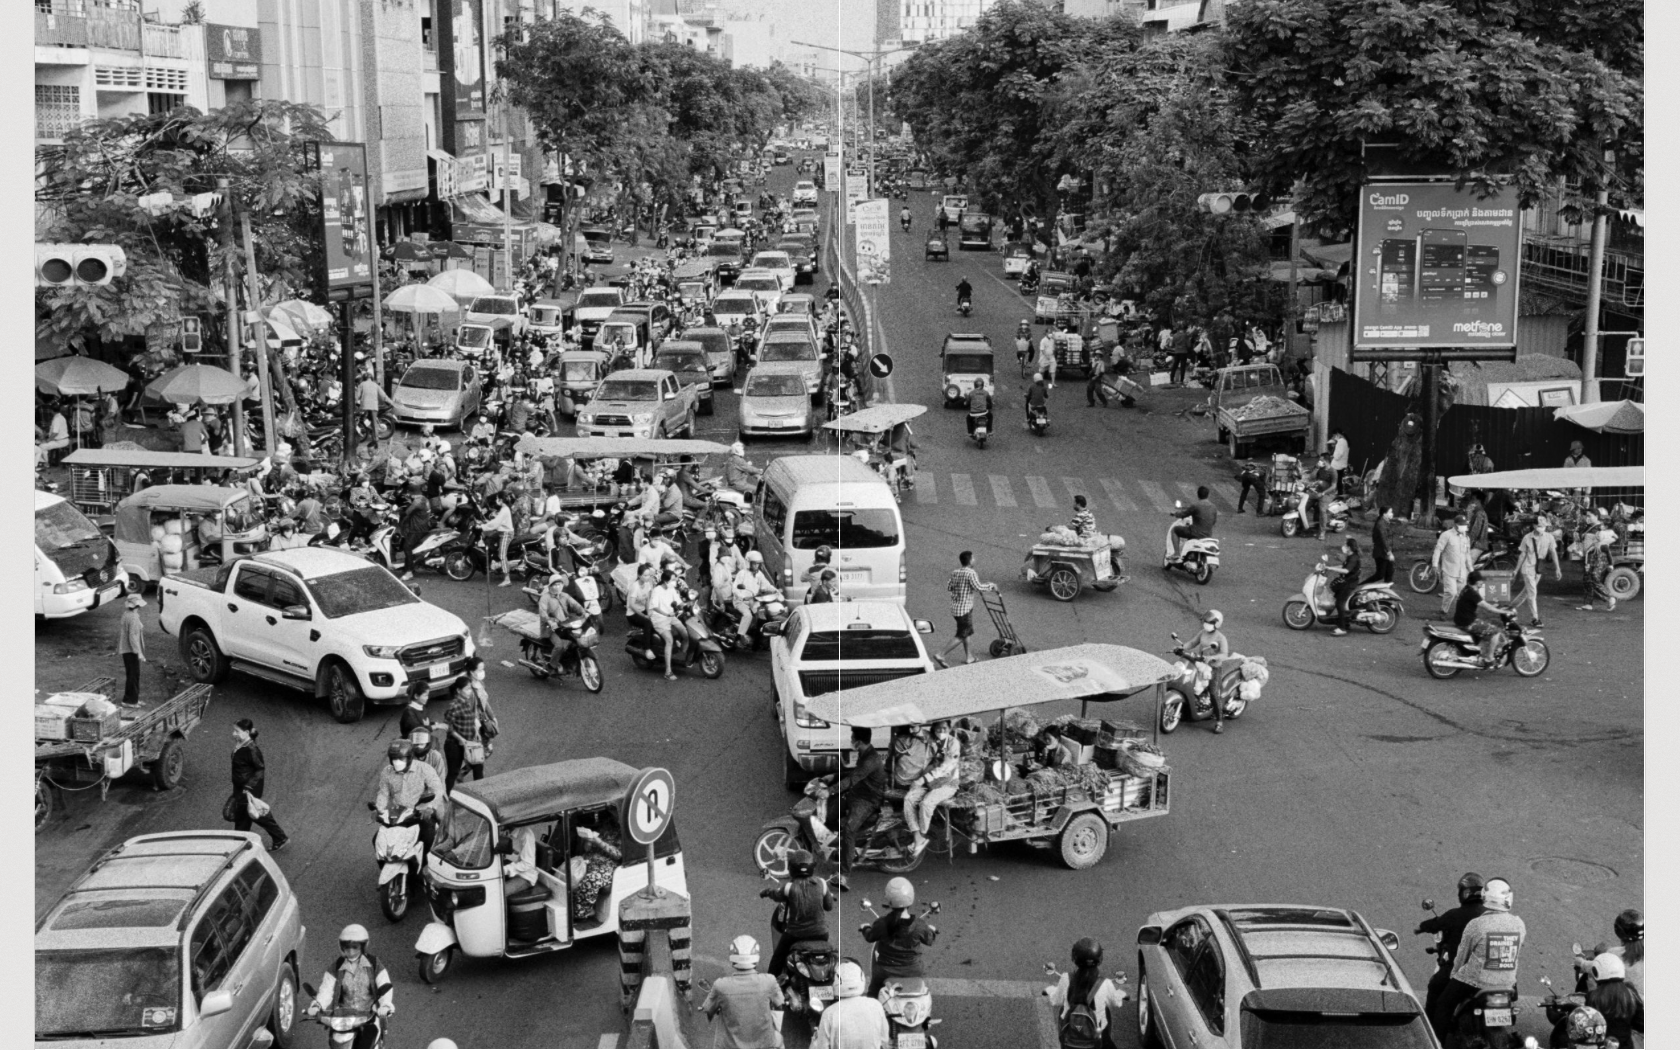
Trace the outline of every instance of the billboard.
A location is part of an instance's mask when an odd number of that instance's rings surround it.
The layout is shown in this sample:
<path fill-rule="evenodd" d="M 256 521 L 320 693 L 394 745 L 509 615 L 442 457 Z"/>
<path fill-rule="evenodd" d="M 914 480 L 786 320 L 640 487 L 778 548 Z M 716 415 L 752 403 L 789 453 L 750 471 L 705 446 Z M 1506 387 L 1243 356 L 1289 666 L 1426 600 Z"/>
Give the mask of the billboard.
<path fill-rule="evenodd" d="M 1456 188 L 1452 183 L 1367 183 L 1360 196 L 1354 347 L 1363 350 L 1397 347 L 1412 349 L 1513 349 L 1516 344 L 1522 218 L 1517 189 L 1508 185 L 1483 198 L 1472 187 Z"/>
<path fill-rule="evenodd" d="M 483 114 L 485 110 L 485 92 L 483 0 L 448 0 L 454 9 L 453 24 L 453 54 L 457 119 L 466 119 Z"/>
<path fill-rule="evenodd" d="M 323 239 L 322 262 L 324 288 L 330 293 L 346 288 L 353 297 L 356 287 L 372 285 L 373 252 L 371 240 L 372 205 L 368 189 L 365 145 L 358 143 L 323 143 L 312 144 L 319 173 Z"/>
<path fill-rule="evenodd" d="M 864 167 L 847 168 L 845 180 L 845 194 L 848 225 L 855 222 L 855 205 L 869 196 L 868 169 Z"/>
<path fill-rule="evenodd" d="M 858 279 L 872 285 L 890 284 L 890 229 L 889 202 L 885 199 L 860 200 L 856 206 L 856 228 L 855 235 Z"/>
<path fill-rule="evenodd" d="M 838 193 L 841 188 L 841 155 L 837 152 L 825 154 L 824 161 L 824 185 L 827 190 Z"/>
<path fill-rule="evenodd" d="M 260 80 L 262 59 L 261 34 L 258 28 L 207 23 L 205 27 L 205 46 L 209 77 L 213 79 L 232 80 Z"/>

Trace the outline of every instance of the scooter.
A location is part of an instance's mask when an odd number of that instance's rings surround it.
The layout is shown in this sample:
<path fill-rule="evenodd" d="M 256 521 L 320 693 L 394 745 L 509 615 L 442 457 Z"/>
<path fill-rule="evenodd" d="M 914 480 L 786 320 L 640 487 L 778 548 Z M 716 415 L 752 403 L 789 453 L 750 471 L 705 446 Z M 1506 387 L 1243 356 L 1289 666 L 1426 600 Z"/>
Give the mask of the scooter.
<path fill-rule="evenodd" d="M 722 647 L 695 610 L 697 591 L 687 590 L 684 602 L 677 612 L 677 619 L 683 629 L 683 637 L 674 643 L 671 662 L 673 669 L 698 666 L 703 676 L 715 680 L 723 674 L 725 659 Z M 641 627 L 631 627 L 624 647 L 637 669 L 660 671 L 663 667 L 663 640 L 656 635 L 650 637 Z M 646 651 L 654 651 L 654 659 L 648 660 Z"/>
<path fill-rule="evenodd" d="M 1054 982 L 1041 993 L 1047 998 L 1054 995 L 1064 974 L 1052 963 L 1047 962 L 1044 966 L 1044 974 Z M 1111 975 L 1121 1002 L 1116 1006 L 1123 1006 L 1129 996 L 1122 986 L 1127 982 L 1127 976 L 1123 971 L 1117 970 Z M 1070 1043 L 1065 1041 L 1061 1044 L 1065 1047 L 1095 1047 L 1101 1044 L 1096 1042 L 1086 1043 Z M 1108 1020 L 1110 1030 L 1112 1030 L 1117 1020 L 1111 1008 Z"/>
<path fill-rule="evenodd" d="M 1320 558 L 1304 583 L 1301 591 L 1285 603 L 1282 615 L 1287 626 L 1296 630 L 1306 630 L 1317 624 L 1339 624 L 1335 598 L 1330 584 L 1326 558 Z M 1349 600 L 1350 622 L 1363 625 L 1373 634 L 1388 634 L 1396 628 L 1404 604 L 1391 583 L 1371 581 L 1357 585 Z"/>
<path fill-rule="evenodd" d="M 1549 667 L 1549 649 L 1536 628 L 1521 626 L 1515 614 L 1509 611 L 1502 613 L 1503 636 L 1496 644 L 1492 662 L 1483 662 L 1479 641 L 1450 623 L 1426 623 L 1420 649 L 1427 672 L 1435 679 L 1445 680 L 1455 677 L 1463 670 L 1484 671 L 1496 670 L 1508 664 L 1520 677 L 1538 677 Z"/>
<path fill-rule="evenodd" d="M 889 1045 L 896 1047 L 924 1047 L 937 1050 L 938 1043 L 929 1030 L 942 1021 L 932 1017 L 932 996 L 926 982 L 923 978 L 898 978 L 887 980 L 878 996 L 889 1021 Z M 940 903 L 934 900 L 923 907 L 921 917 L 925 919 L 940 912 Z M 871 902 L 867 898 L 861 902 L 863 907 L 878 918 Z M 860 930 L 868 929 L 870 924 L 861 924 Z"/>
<path fill-rule="evenodd" d="M 786 999 L 786 1010 L 802 1016 L 814 1033 L 820 1021 L 823 1010 L 838 999 L 834 977 L 840 957 L 832 944 L 826 938 L 800 941 L 790 946 L 783 971 L 778 977 Z M 785 924 L 780 921 L 782 911 L 779 906 L 771 925 L 779 935 L 785 931 Z M 767 881 L 776 881 L 773 876 L 765 875 Z"/>
<path fill-rule="evenodd" d="M 316 1021 L 328 1030 L 328 1047 L 334 1050 L 353 1047 L 358 1029 L 372 1022 L 375 1026 L 375 1037 L 371 1047 L 383 1048 L 388 1019 L 375 1012 L 353 1011 L 341 1008 L 331 1011 L 322 1011 L 313 1001 L 319 992 L 312 984 L 305 982 L 301 987 L 311 1001 L 305 1009 L 306 1018 Z"/>
<path fill-rule="evenodd" d="M 972 313 L 972 301 L 968 298 L 962 298 L 958 300 L 957 309 L 959 315 L 966 318 Z"/>
<path fill-rule="evenodd" d="M 764 630 L 767 624 L 784 622 L 788 615 L 788 608 L 779 591 L 758 595 L 753 602 L 753 614 L 748 626 L 746 640 L 742 640 L 736 629 L 738 615 L 732 607 L 726 608 L 713 605 L 713 612 L 708 618 L 716 639 L 726 651 L 753 652 L 768 647 L 768 636 Z"/>
<path fill-rule="evenodd" d="M 1171 652 L 1180 659 L 1173 666 L 1179 677 L 1168 683 L 1160 719 L 1162 733 L 1172 733 L 1183 720 L 1203 721 L 1215 718 L 1214 701 L 1215 693 L 1223 699 L 1225 719 L 1236 719 L 1242 715 L 1250 700 L 1242 695 L 1243 679 L 1241 673 L 1246 658 L 1234 653 L 1215 662 L 1189 655 L 1181 639 L 1174 632 L 1171 636 L 1175 644 Z"/>
<path fill-rule="evenodd" d="M 1538 1043 L 1531 1038 L 1518 1037 L 1515 1032 L 1514 1017 L 1517 1012 L 1515 991 L 1483 991 L 1459 1006 L 1452 1021 L 1452 1030 L 1459 1040 L 1455 1045 L 1481 1045 L 1493 1047 L 1538 1047 Z M 1438 931 L 1433 934 L 1433 945 L 1423 949 L 1425 953 L 1437 957 L 1438 966 L 1442 934 Z M 1424 898 L 1422 908 L 1439 918 L 1433 899 Z M 1541 982 L 1550 987 L 1550 981 L 1543 977 Z M 1554 1022 L 1569 1013 L 1567 1008 Z M 1548 1017 L 1552 1016 L 1552 1007 L 1548 1004 Z"/>
<path fill-rule="evenodd" d="M 599 630 L 586 618 L 567 622 L 558 626 L 558 640 L 521 636 L 519 666 L 523 666 L 540 680 L 576 674 L 588 692 L 599 693 L 605 684 L 595 649 L 599 642 Z"/>
<path fill-rule="evenodd" d="M 901 229 L 906 232 L 910 231 L 912 224 L 912 219 L 908 216 L 901 216 L 900 221 Z"/>
<path fill-rule="evenodd" d="M 1027 424 L 1030 431 L 1036 436 L 1042 437 L 1047 435 L 1049 427 L 1049 420 L 1047 408 L 1043 406 L 1033 406 L 1029 408 Z"/>
<path fill-rule="evenodd" d="M 370 801 L 368 807 L 378 828 L 373 838 L 375 860 L 380 866 L 378 884 L 381 908 L 386 918 L 392 922 L 400 922 L 406 913 L 413 894 L 420 890 L 424 851 L 420 836 L 419 818 L 413 809 L 378 811 Z"/>
<path fill-rule="evenodd" d="M 787 855 L 795 849 L 806 849 L 824 863 L 833 862 L 841 841 L 838 831 L 829 828 L 827 840 L 820 840 L 811 822 L 826 822 L 834 778 L 832 774 L 807 781 L 802 794 L 786 815 L 765 822 L 753 846 L 754 864 L 768 877 L 787 878 L 789 870 Z M 930 852 L 949 852 L 952 834 L 942 806 L 937 812 L 929 835 L 930 845 L 922 850 L 914 850 L 914 836 L 909 826 L 902 819 L 902 806 L 883 802 L 872 826 L 860 828 L 861 847 L 856 853 L 851 867 L 877 870 L 891 874 L 904 874 L 916 869 Z"/>
<path fill-rule="evenodd" d="M 1329 505 L 1329 520 L 1325 524 L 1325 531 L 1341 532 L 1347 528 L 1350 510 L 1358 503 L 1353 498 L 1345 496 L 1334 496 Z M 1289 509 L 1283 516 L 1280 527 L 1283 536 L 1290 537 L 1310 533 L 1316 526 L 1316 519 L 1303 521 L 1299 505 Z M 1308 498 L 1309 518 L 1318 513 L 1317 498 Z"/>
<path fill-rule="evenodd" d="M 1169 526 L 1163 563 L 1164 570 L 1182 569 L 1194 577 L 1198 584 L 1205 584 L 1209 582 L 1220 562 L 1220 546 L 1217 538 L 1185 538 L 1175 553 L 1174 546 L 1176 538 L 1170 529 L 1181 521 L 1189 521 L 1184 517 L 1175 517 L 1173 526 Z M 1175 501 L 1175 516 L 1184 511 L 1181 501 Z"/>
<path fill-rule="evenodd" d="M 1040 278 L 1035 275 L 1029 275 L 1024 273 L 1020 278 L 1019 289 L 1022 295 L 1029 296 L 1036 294 L 1038 290 L 1040 282 Z"/>
<path fill-rule="evenodd" d="M 992 414 L 989 410 L 982 413 L 970 413 L 968 417 L 968 430 L 969 436 L 979 448 L 984 448 L 989 437 L 992 419 Z"/>

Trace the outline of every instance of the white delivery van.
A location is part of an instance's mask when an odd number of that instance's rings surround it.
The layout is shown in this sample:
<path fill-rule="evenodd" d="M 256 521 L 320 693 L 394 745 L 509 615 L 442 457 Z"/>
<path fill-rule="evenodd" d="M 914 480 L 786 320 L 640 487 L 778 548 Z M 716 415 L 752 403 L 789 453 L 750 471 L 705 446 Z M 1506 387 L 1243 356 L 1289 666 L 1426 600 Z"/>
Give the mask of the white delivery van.
<path fill-rule="evenodd" d="M 67 618 L 114 602 L 127 588 L 127 575 L 120 565 L 115 544 L 90 520 L 63 497 L 38 490 L 34 495 L 35 548 L 34 565 L 34 614 L 39 618 Z"/>
<path fill-rule="evenodd" d="M 818 548 L 828 546 L 834 550 L 833 566 L 839 574 L 841 596 L 857 600 L 885 600 L 906 603 L 906 546 L 899 508 L 888 486 L 875 472 L 851 457 L 832 455 L 781 456 L 765 467 L 754 501 L 756 540 L 765 560 L 766 573 L 779 584 L 790 604 L 802 604 L 807 586 L 801 576 L 811 568 Z"/>

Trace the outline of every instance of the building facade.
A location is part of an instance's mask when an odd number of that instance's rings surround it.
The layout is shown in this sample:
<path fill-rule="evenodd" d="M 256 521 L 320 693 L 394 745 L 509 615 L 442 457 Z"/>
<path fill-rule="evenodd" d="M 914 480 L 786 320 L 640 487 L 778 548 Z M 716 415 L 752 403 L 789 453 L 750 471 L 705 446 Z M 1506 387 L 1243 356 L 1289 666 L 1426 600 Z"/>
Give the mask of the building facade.
<path fill-rule="evenodd" d="M 994 0 L 900 0 L 898 27 L 900 38 L 905 44 L 918 44 L 950 38 L 975 24 L 983 12 L 993 4 Z"/>
<path fill-rule="evenodd" d="M 96 4 L 81 0 L 36 0 L 34 7 L 34 69 L 36 142 L 47 145 L 62 140 L 66 133 L 84 120 L 159 112 L 185 104 L 204 109 L 210 105 L 209 70 L 206 63 L 204 27 L 161 24 L 144 15 L 137 1 L 113 0 Z"/>

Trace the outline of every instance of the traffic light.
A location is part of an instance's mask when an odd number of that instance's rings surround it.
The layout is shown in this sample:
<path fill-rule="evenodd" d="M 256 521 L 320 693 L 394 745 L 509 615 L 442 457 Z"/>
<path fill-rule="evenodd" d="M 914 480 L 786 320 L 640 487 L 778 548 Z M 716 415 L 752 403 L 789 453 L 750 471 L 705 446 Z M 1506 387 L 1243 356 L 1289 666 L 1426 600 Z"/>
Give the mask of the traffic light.
<path fill-rule="evenodd" d="M 35 271 L 37 287 L 97 286 L 108 285 L 114 278 L 123 276 L 126 271 L 126 255 L 119 246 L 106 244 L 35 244 Z"/>
<path fill-rule="evenodd" d="M 202 352 L 203 344 L 200 319 L 196 317 L 183 317 L 180 322 L 181 347 L 183 354 L 197 354 Z"/>
<path fill-rule="evenodd" d="M 1641 378 L 1644 374 L 1645 350 L 1643 337 L 1637 337 L 1628 339 L 1625 350 L 1625 366 L 1624 370 L 1626 378 Z"/>
<path fill-rule="evenodd" d="M 1263 193 L 1233 192 L 1202 193 L 1197 200 L 1200 210 L 1216 215 L 1241 214 L 1264 211 L 1271 204 L 1269 196 Z"/>

